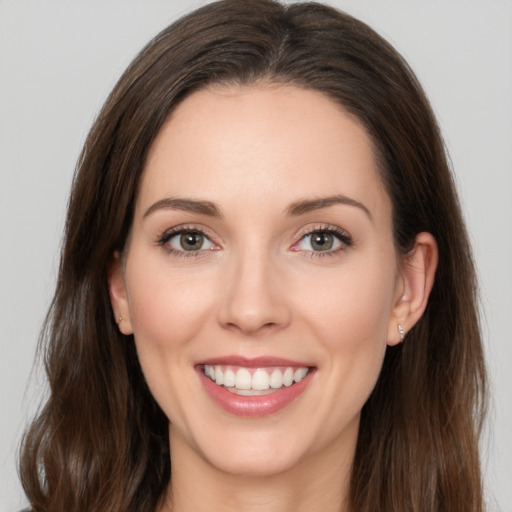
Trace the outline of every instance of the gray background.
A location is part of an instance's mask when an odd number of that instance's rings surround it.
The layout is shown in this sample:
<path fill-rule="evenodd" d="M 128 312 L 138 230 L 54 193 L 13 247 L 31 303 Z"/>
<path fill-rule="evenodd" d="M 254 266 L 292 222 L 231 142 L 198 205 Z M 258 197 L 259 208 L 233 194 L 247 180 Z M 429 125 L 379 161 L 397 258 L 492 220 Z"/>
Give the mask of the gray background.
<path fill-rule="evenodd" d="M 15 469 L 15 449 L 24 425 L 35 410 L 45 385 L 39 369 L 31 372 L 37 336 L 52 293 L 67 195 L 76 158 L 93 118 L 120 73 L 146 41 L 176 17 L 206 2 L 159 0 L 0 0 L 0 511 L 15 511 L 25 504 Z M 340 0 L 329 2 L 366 21 L 389 40 L 402 52 L 419 76 L 436 111 L 453 162 L 481 278 L 483 323 L 493 394 L 488 433 L 483 443 L 485 478 L 490 510 L 512 511 L 512 339 L 508 325 L 512 315 L 512 0 Z"/>

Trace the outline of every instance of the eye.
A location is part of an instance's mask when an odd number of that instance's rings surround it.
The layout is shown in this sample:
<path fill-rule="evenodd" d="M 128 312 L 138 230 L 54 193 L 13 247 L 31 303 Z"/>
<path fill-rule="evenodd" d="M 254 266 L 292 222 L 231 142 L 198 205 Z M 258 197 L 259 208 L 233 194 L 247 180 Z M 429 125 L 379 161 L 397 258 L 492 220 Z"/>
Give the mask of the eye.
<path fill-rule="evenodd" d="M 304 234 L 299 241 L 292 248 L 292 250 L 297 251 L 324 253 L 333 253 L 339 250 L 342 250 L 352 245 L 352 238 L 345 232 L 336 228 L 317 228 Z"/>
<path fill-rule="evenodd" d="M 305 236 L 302 241 L 306 247 L 301 247 L 304 249 L 318 251 L 326 251 L 331 250 L 336 248 L 340 245 L 340 241 L 335 238 L 333 234 L 325 232 L 316 232 Z"/>
<path fill-rule="evenodd" d="M 173 250 L 177 251 L 194 252 L 213 249 L 215 245 L 205 234 L 197 230 L 181 230 L 167 235 L 162 241 L 162 243 L 167 245 Z"/>

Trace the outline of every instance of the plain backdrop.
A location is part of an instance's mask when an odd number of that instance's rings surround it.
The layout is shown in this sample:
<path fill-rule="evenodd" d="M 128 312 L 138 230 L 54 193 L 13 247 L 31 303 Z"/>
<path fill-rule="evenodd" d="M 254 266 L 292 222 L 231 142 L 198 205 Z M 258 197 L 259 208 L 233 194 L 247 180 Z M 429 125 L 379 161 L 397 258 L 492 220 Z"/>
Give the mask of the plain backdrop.
<path fill-rule="evenodd" d="M 186 0 L 0 0 L 0 512 L 16 511 L 26 504 L 17 478 L 15 453 L 23 428 L 35 410 L 44 388 L 41 370 L 32 370 L 38 332 L 52 295 L 68 191 L 75 163 L 90 124 L 114 83 L 134 55 L 154 35 L 175 18 L 206 2 Z M 512 315 L 512 0 L 340 0 L 328 2 L 366 21 L 395 45 L 416 71 L 429 96 L 439 120 L 453 164 L 479 270 L 482 293 L 483 326 L 493 395 L 487 435 L 483 442 L 485 477 L 490 511 L 512 512 L 512 337 L 508 328 Z"/>

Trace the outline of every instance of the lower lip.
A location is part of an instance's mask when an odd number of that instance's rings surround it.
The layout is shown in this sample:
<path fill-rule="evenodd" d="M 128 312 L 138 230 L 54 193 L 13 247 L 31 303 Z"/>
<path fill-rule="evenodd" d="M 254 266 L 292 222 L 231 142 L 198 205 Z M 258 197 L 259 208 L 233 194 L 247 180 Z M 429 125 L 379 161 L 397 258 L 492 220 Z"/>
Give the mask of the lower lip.
<path fill-rule="evenodd" d="M 269 415 L 275 413 L 284 408 L 299 397 L 304 391 L 310 382 L 314 371 L 311 369 L 304 379 L 288 387 L 283 387 L 266 395 L 248 396 L 238 395 L 223 388 L 215 383 L 203 373 L 202 369 L 198 368 L 197 370 L 206 392 L 212 401 L 217 405 L 229 413 L 237 416 L 258 417 Z"/>

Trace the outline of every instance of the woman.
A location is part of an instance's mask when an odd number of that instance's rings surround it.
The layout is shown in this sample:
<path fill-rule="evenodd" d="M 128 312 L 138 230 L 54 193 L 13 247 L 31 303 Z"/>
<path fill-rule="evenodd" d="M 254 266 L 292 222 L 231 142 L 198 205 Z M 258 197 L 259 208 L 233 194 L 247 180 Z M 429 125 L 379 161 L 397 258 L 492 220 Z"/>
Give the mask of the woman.
<path fill-rule="evenodd" d="M 351 17 L 319 4 L 296 4 L 286 7 L 269 0 L 215 2 L 193 13 L 163 31 L 141 52 L 114 88 L 86 141 L 72 190 L 57 289 L 44 334 L 51 397 L 25 437 L 20 475 L 34 510 L 231 510 L 478 511 L 483 509 L 478 453 L 478 438 L 485 396 L 485 375 L 477 320 L 474 270 L 460 210 L 436 122 L 419 84 L 401 57 L 371 29 Z"/>

